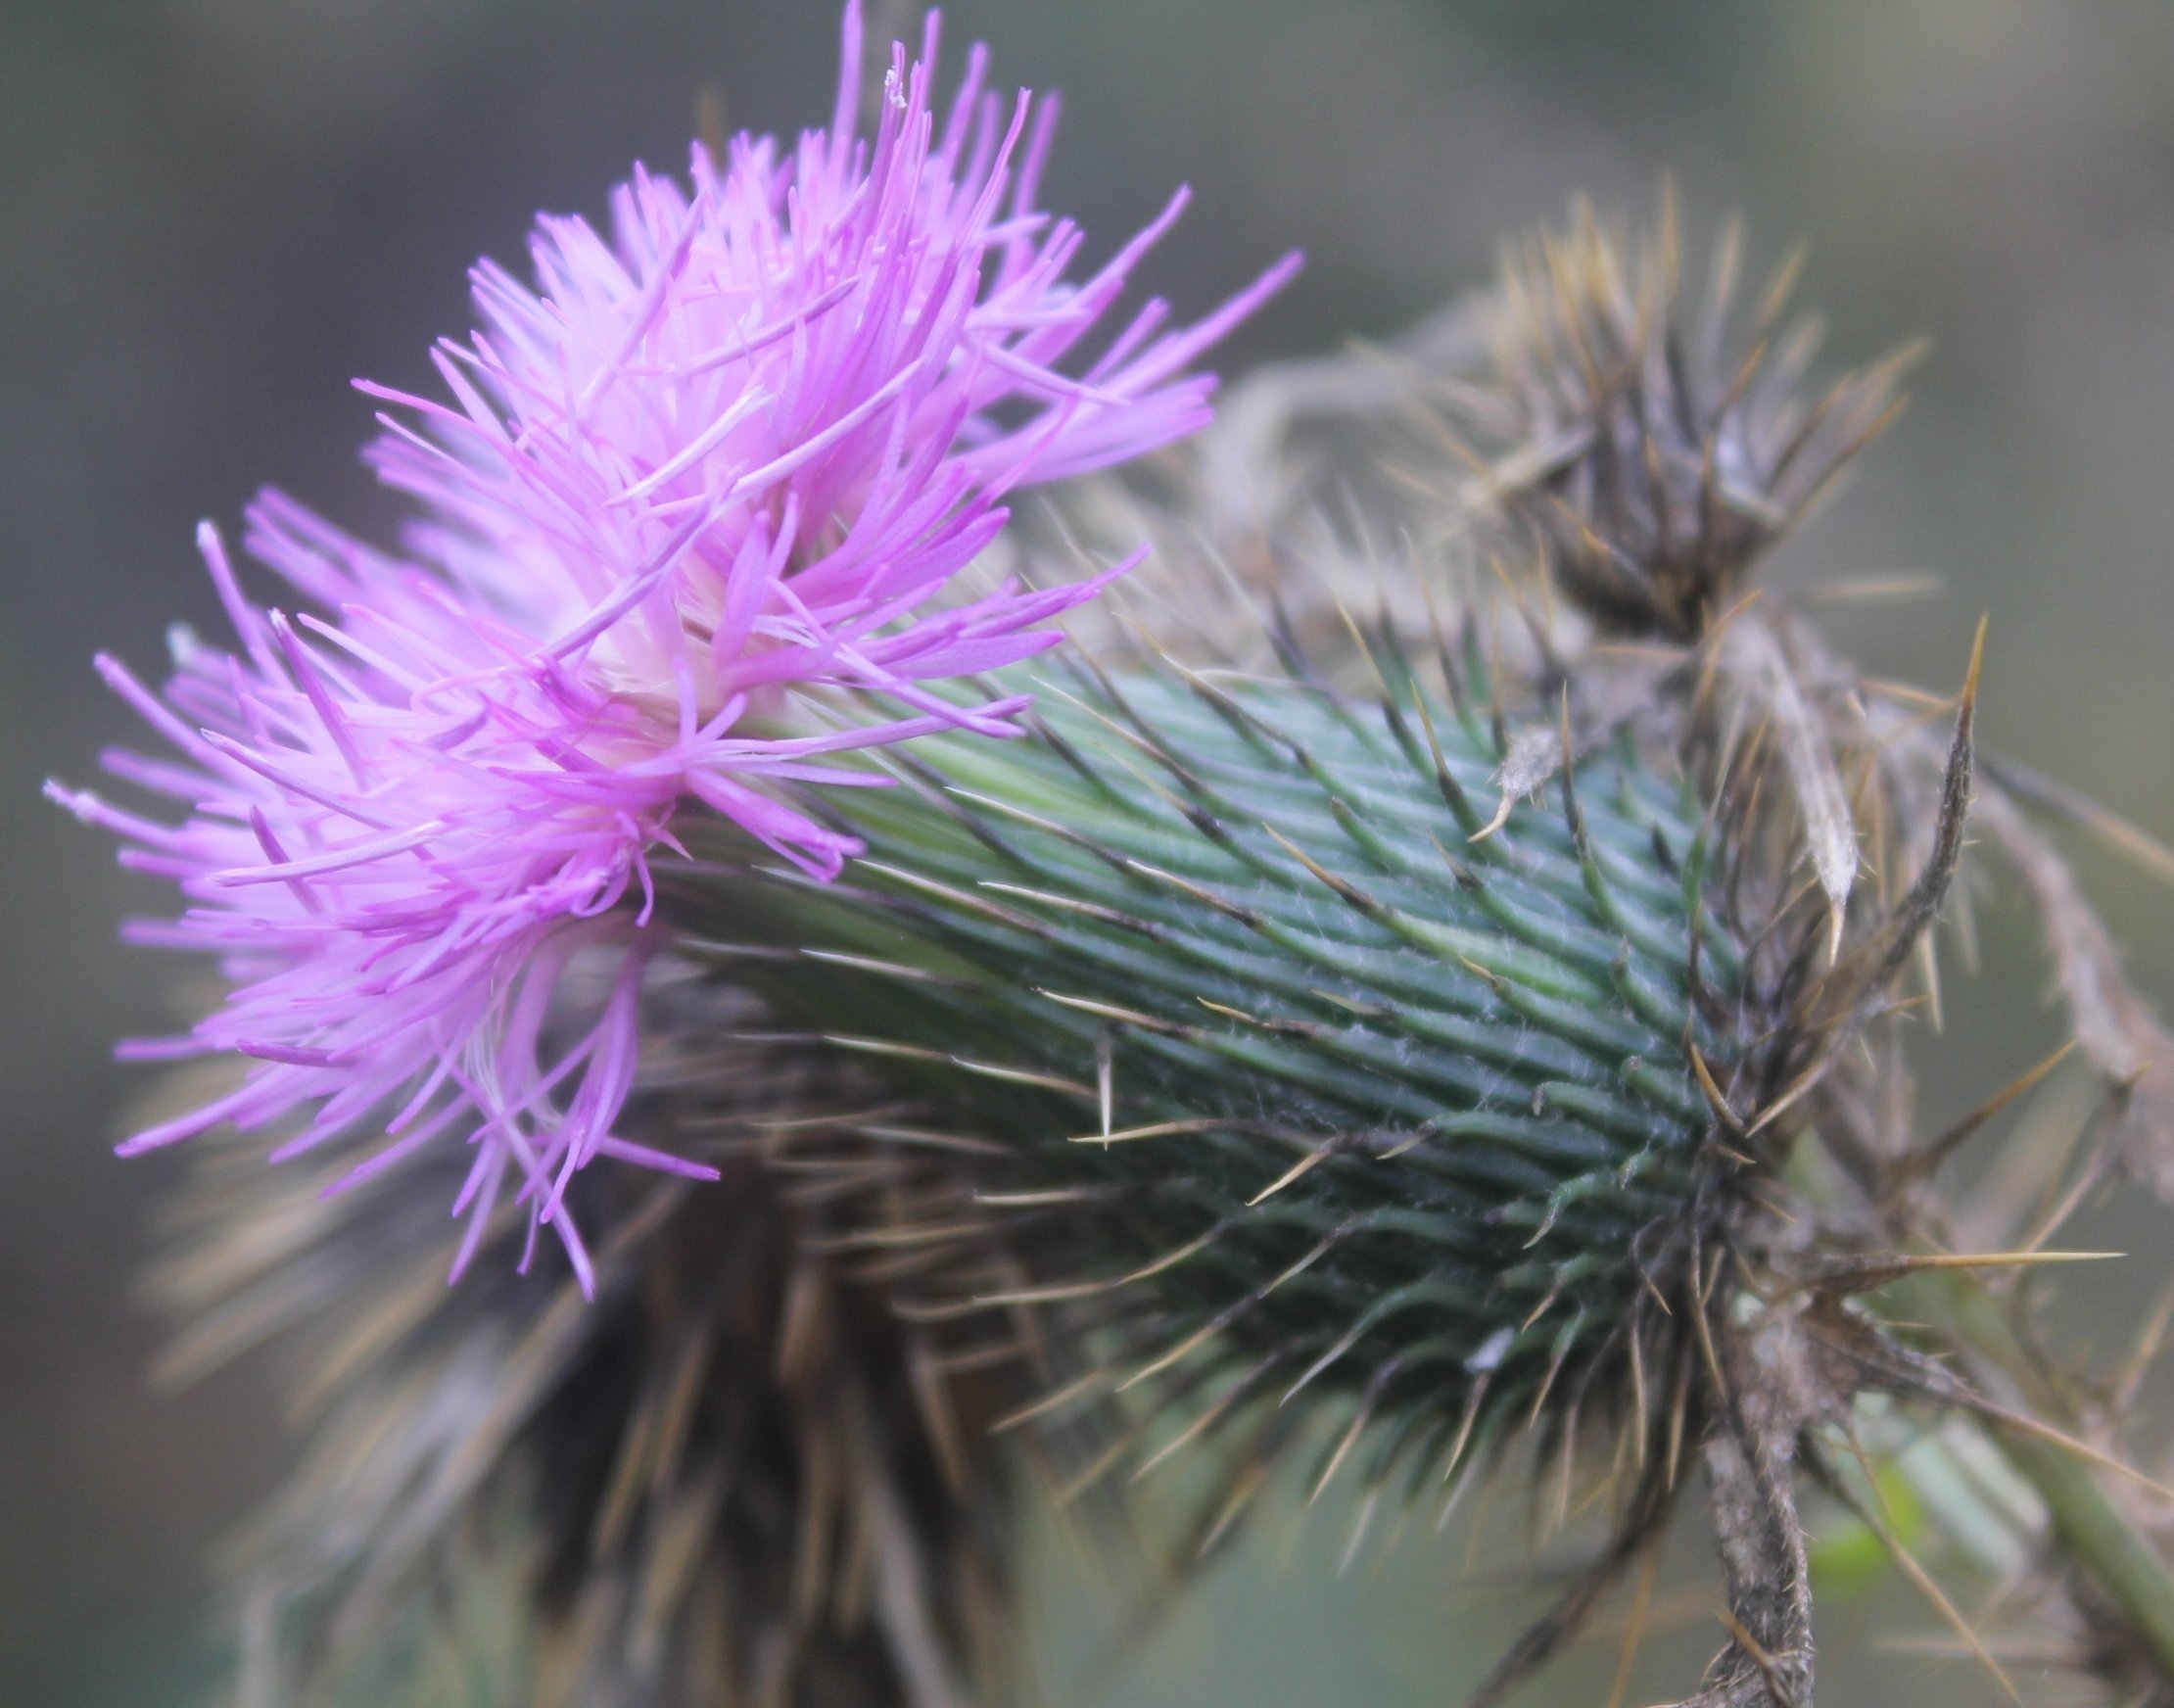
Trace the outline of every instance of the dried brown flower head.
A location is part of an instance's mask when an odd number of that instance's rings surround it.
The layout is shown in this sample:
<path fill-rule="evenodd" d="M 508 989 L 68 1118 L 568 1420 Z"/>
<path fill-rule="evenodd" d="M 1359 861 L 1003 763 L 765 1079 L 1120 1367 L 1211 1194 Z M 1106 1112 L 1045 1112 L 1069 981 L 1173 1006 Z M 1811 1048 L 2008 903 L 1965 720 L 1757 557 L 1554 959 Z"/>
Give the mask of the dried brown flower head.
<path fill-rule="evenodd" d="M 1492 310 L 1491 361 L 1475 383 L 1450 388 L 1452 412 L 1480 471 L 1464 502 L 1506 532 L 1506 546 L 1533 547 L 1571 598 L 1609 631 L 1690 639 L 1726 605 L 1750 565 L 1806 514 L 1848 461 L 1899 412 L 1898 380 L 1916 353 L 1908 347 L 1813 394 L 1803 388 L 1821 337 L 1816 317 L 1788 318 L 1799 254 L 1782 262 L 1745 314 L 1737 300 L 1743 239 L 1735 223 L 1723 229 L 1702 293 L 1685 289 L 1674 198 L 1664 195 L 1657 230 L 1640 244 L 1608 229 L 1582 201 L 1561 232 L 1538 232 L 1506 249 Z"/>

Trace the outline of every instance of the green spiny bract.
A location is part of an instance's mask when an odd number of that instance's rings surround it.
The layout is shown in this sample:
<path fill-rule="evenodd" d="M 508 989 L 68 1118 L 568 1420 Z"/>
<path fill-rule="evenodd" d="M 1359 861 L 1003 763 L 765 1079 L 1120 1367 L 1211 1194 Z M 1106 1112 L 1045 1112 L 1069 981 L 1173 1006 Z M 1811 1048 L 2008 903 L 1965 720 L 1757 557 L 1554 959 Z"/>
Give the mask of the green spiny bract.
<path fill-rule="evenodd" d="M 1088 1313 L 1102 1368 L 1077 1390 L 1132 1389 L 1152 1447 L 1241 1416 L 1346 1418 L 1332 1467 L 1373 1420 L 1372 1476 L 1433 1473 L 1531 1419 L 1560 1431 L 1588 1406 L 1634 1422 L 1639 1451 L 1676 1387 L 1684 1351 L 1664 1296 L 1684 1274 L 1704 1218 L 1724 1213 L 1703 1073 L 1726 1076 L 1742 1053 L 1738 950 L 1703 905 L 1701 826 L 1682 789 L 1624 754 L 1586 757 L 1490 830 L 1501 737 L 1463 701 L 1435 702 L 1384 645 L 1394 691 L 1365 704 L 1300 680 L 1200 676 L 1158 662 L 1044 686 L 1037 731 L 1019 742 L 930 739 L 902 787 L 855 791 L 848 822 L 870 852 L 833 892 L 786 880 L 767 899 L 736 893 L 718 934 L 763 933 L 807 953 L 747 963 L 780 1011 L 913 1086 L 950 1126 L 1010 1153 L 985 1170 L 975 1209 L 1028 1219 L 1044 1281 L 1018 1300 Z M 886 1237 L 940 1245 L 954 1223 L 935 1212 Z"/>

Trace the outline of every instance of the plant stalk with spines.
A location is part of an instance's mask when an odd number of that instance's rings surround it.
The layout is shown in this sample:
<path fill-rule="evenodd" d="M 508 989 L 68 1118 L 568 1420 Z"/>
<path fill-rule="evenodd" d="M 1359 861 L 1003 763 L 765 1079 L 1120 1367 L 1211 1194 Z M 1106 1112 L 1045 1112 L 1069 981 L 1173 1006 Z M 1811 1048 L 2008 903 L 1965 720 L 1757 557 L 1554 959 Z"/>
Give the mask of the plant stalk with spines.
<path fill-rule="evenodd" d="M 1768 546 L 1797 527 L 1856 452 L 1895 415 L 1905 353 L 1805 397 L 1793 397 L 1819 334 L 1813 321 L 1784 324 L 1794 258 L 1742 313 L 1731 300 L 1743 251 L 1733 227 L 1723 236 L 1702 298 L 1685 288 L 1673 207 L 1665 203 L 1658 235 L 1636 247 L 1579 208 L 1568 229 L 1516 247 L 1480 320 L 1492 330 L 1493 357 L 1409 382 L 1442 400 L 1454 459 L 1429 434 L 1415 463 L 1407 417 L 1363 424 L 1435 498 L 1401 524 L 1421 537 L 1475 542 L 1513 564 L 1515 625 L 1534 636 L 1532 676 L 1570 683 L 1598 726 L 1700 762 L 1735 748 L 1762 800 L 1717 839 L 1718 863 L 1749 866 L 1753 942 L 1804 931 L 1823 899 L 1832 963 L 1799 957 L 1792 1021 L 1805 1045 L 1800 1068 L 1736 1107 L 1734 1121 L 1798 1159 L 1775 1200 L 1795 1220 L 1757 1233 L 1782 1282 L 1741 1303 L 1778 1359 L 1759 1381 L 1796 1415 L 1772 1440 L 1831 1487 L 1844 1476 L 1830 1432 L 1851 1427 L 1853 1397 L 1880 1389 L 1986 1436 L 2034 1487 L 2047 1512 L 1988 1499 L 1966 1530 L 2009 1532 L 2012 1557 L 2040 1563 L 2008 1599 L 2069 1643 L 2070 1664 L 2120 1702 L 2174 1699 L 2167 1636 L 2174 1595 L 2157 1493 L 2121 1465 L 2127 1398 L 2164 1334 L 2149 1324 L 2118 1381 L 2068 1368 L 2029 1330 L 2031 1290 L 2001 1271 L 2042 1257 L 2060 1217 L 2026 1227 L 1992 1220 L 1942 1165 L 2048 1069 L 2029 1070 L 1955 1128 L 1928 1138 L 1911 1119 L 1914 1067 L 1903 1045 L 1920 1011 L 1940 1019 L 1935 917 L 1951 908 L 1967 948 L 1970 889 L 1948 878 L 2009 875 L 2043 929 L 2078 1069 L 2101 1081 L 2101 1114 L 2077 1142 L 2018 1135 L 2018 1167 L 2064 1215 L 2120 1173 L 2174 1199 L 2174 1040 L 2125 973 L 2113 935 L 2093 912 L 2042 820 L 2075 824 L 2165 878 L 2174 857 L 2115 815 L 2025 767 L 1973 752 L 1974 658 L 1952 743 L 1908 693 L 1864 679 L 1753 577 Z M 1779 1699 L 1777 1675 L 1741 1618 L 1706 1701 Z M 1739 1588 L 1769 1610 L 1796 1600 L 1799 1549 L 1778 1544 Z M 1969 1262 L 1968 1246 L 1990 1246 L 1977 1275 L 1952 1271 L 1883 1292 L 1917 1266 Z M 1753 1516 L 1768 1496 L 1755 1477 L 1716 1502 Z M 1775 1309 L 1808 1286 L 1821 1305 L 1790 1330 Z M 1397 507 L 1385 490 L 1369 503 L 1369 527 L 1386 534 Z M 1890 1334 L 1871 1334 L 1841 1302 L 1857 1292 Z M 1952 1360 L 1964 1382 L 1906 1354 L 1913 1347 Z M 1959 1260 L 1955 1229 L 1977 1226 Z M 1981 846 L 1964 848 L 1965 809 Z"/>

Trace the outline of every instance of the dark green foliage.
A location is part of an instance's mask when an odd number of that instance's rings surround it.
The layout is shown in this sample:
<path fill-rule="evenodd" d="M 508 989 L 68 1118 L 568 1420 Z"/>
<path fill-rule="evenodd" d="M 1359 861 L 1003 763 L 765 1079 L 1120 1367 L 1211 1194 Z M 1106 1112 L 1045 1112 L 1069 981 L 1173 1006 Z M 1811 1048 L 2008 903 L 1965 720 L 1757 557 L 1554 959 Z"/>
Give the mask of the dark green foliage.
<path fill-rule="evenodd" d="M 903 787 L 853 792 L 847 821 L 871 847 L 834 890 L 786 881 L 769 897 L 738 895 L 719 936 L 762 932 L 808 953 L 746 962 L 779 1010 L 923 1095 L 947 1130 L 1008 1150 L 986 1172 L 978 1209 L 1022 1219 L 1044 1282 L 1030 1296 L 1094 1324 L 1100 1385 L 1147 1395 L 1151 1436 L 1250 1413 L 1277 1433 L 1324 1407 L 1281 1404 L 1308 1393 L 1347 1423 L 1332 1464 L 1374 1419 L 1374 1472 L 1434 1470 L 1531 1417 L 1561 1427 L 1589 1400 L 1645 1429 L 1664 1410 L 1681 1352 L 1662 1295 L 1680 1279 L 1706 1199 L 1711 1115 L 1690 1053 L 1725 1076 L 1736 1054 L 1735 949 L 1700 911 L 1700 830 L 1681 793 L 1622 754 L 1583 759 L 1488 834 L 1503 750 L 1485 720 L 1426 699 L 1387 646 L 1395 692 L 1367 706 L 1300 679 L 1201 678 L 1160 662 L 1042 685 L 1037 734 L 1020 741 L 928 739 Z M 941 1245 L 941 1216 L 889 1237 Z"/>

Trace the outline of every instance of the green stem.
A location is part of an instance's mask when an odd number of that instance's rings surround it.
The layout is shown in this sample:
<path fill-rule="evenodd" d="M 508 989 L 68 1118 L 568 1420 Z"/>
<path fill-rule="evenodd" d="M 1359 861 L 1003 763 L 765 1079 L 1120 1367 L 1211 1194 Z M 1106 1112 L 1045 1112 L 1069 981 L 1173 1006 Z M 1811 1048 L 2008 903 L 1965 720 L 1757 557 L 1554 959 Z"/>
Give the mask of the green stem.
<path fill-rule="evenodd" d="M 2150 1649 L 2166 1678 L 2174 1681 L 2174 1574 L 2152 1541 L 2135 1525 L 2106 1493 L 2092 1468 L 2072 1449 L 1990 1418 L 1987 1427 L 2002 1454 L 2040 1495 L 2075 1568 L 2127 1616 L 2138 1638 Z M 2062 1411 L 2034 1358 L 2016 1337 L 1997 1299 L 1974 1277 L 1951 1272 L 1920 1277 L 1909 1287 L 1912 1310 L 1931 1322 L 1971 1357 L 1981 1376 L 2010 1409 L 2050 1422 Z"/>

